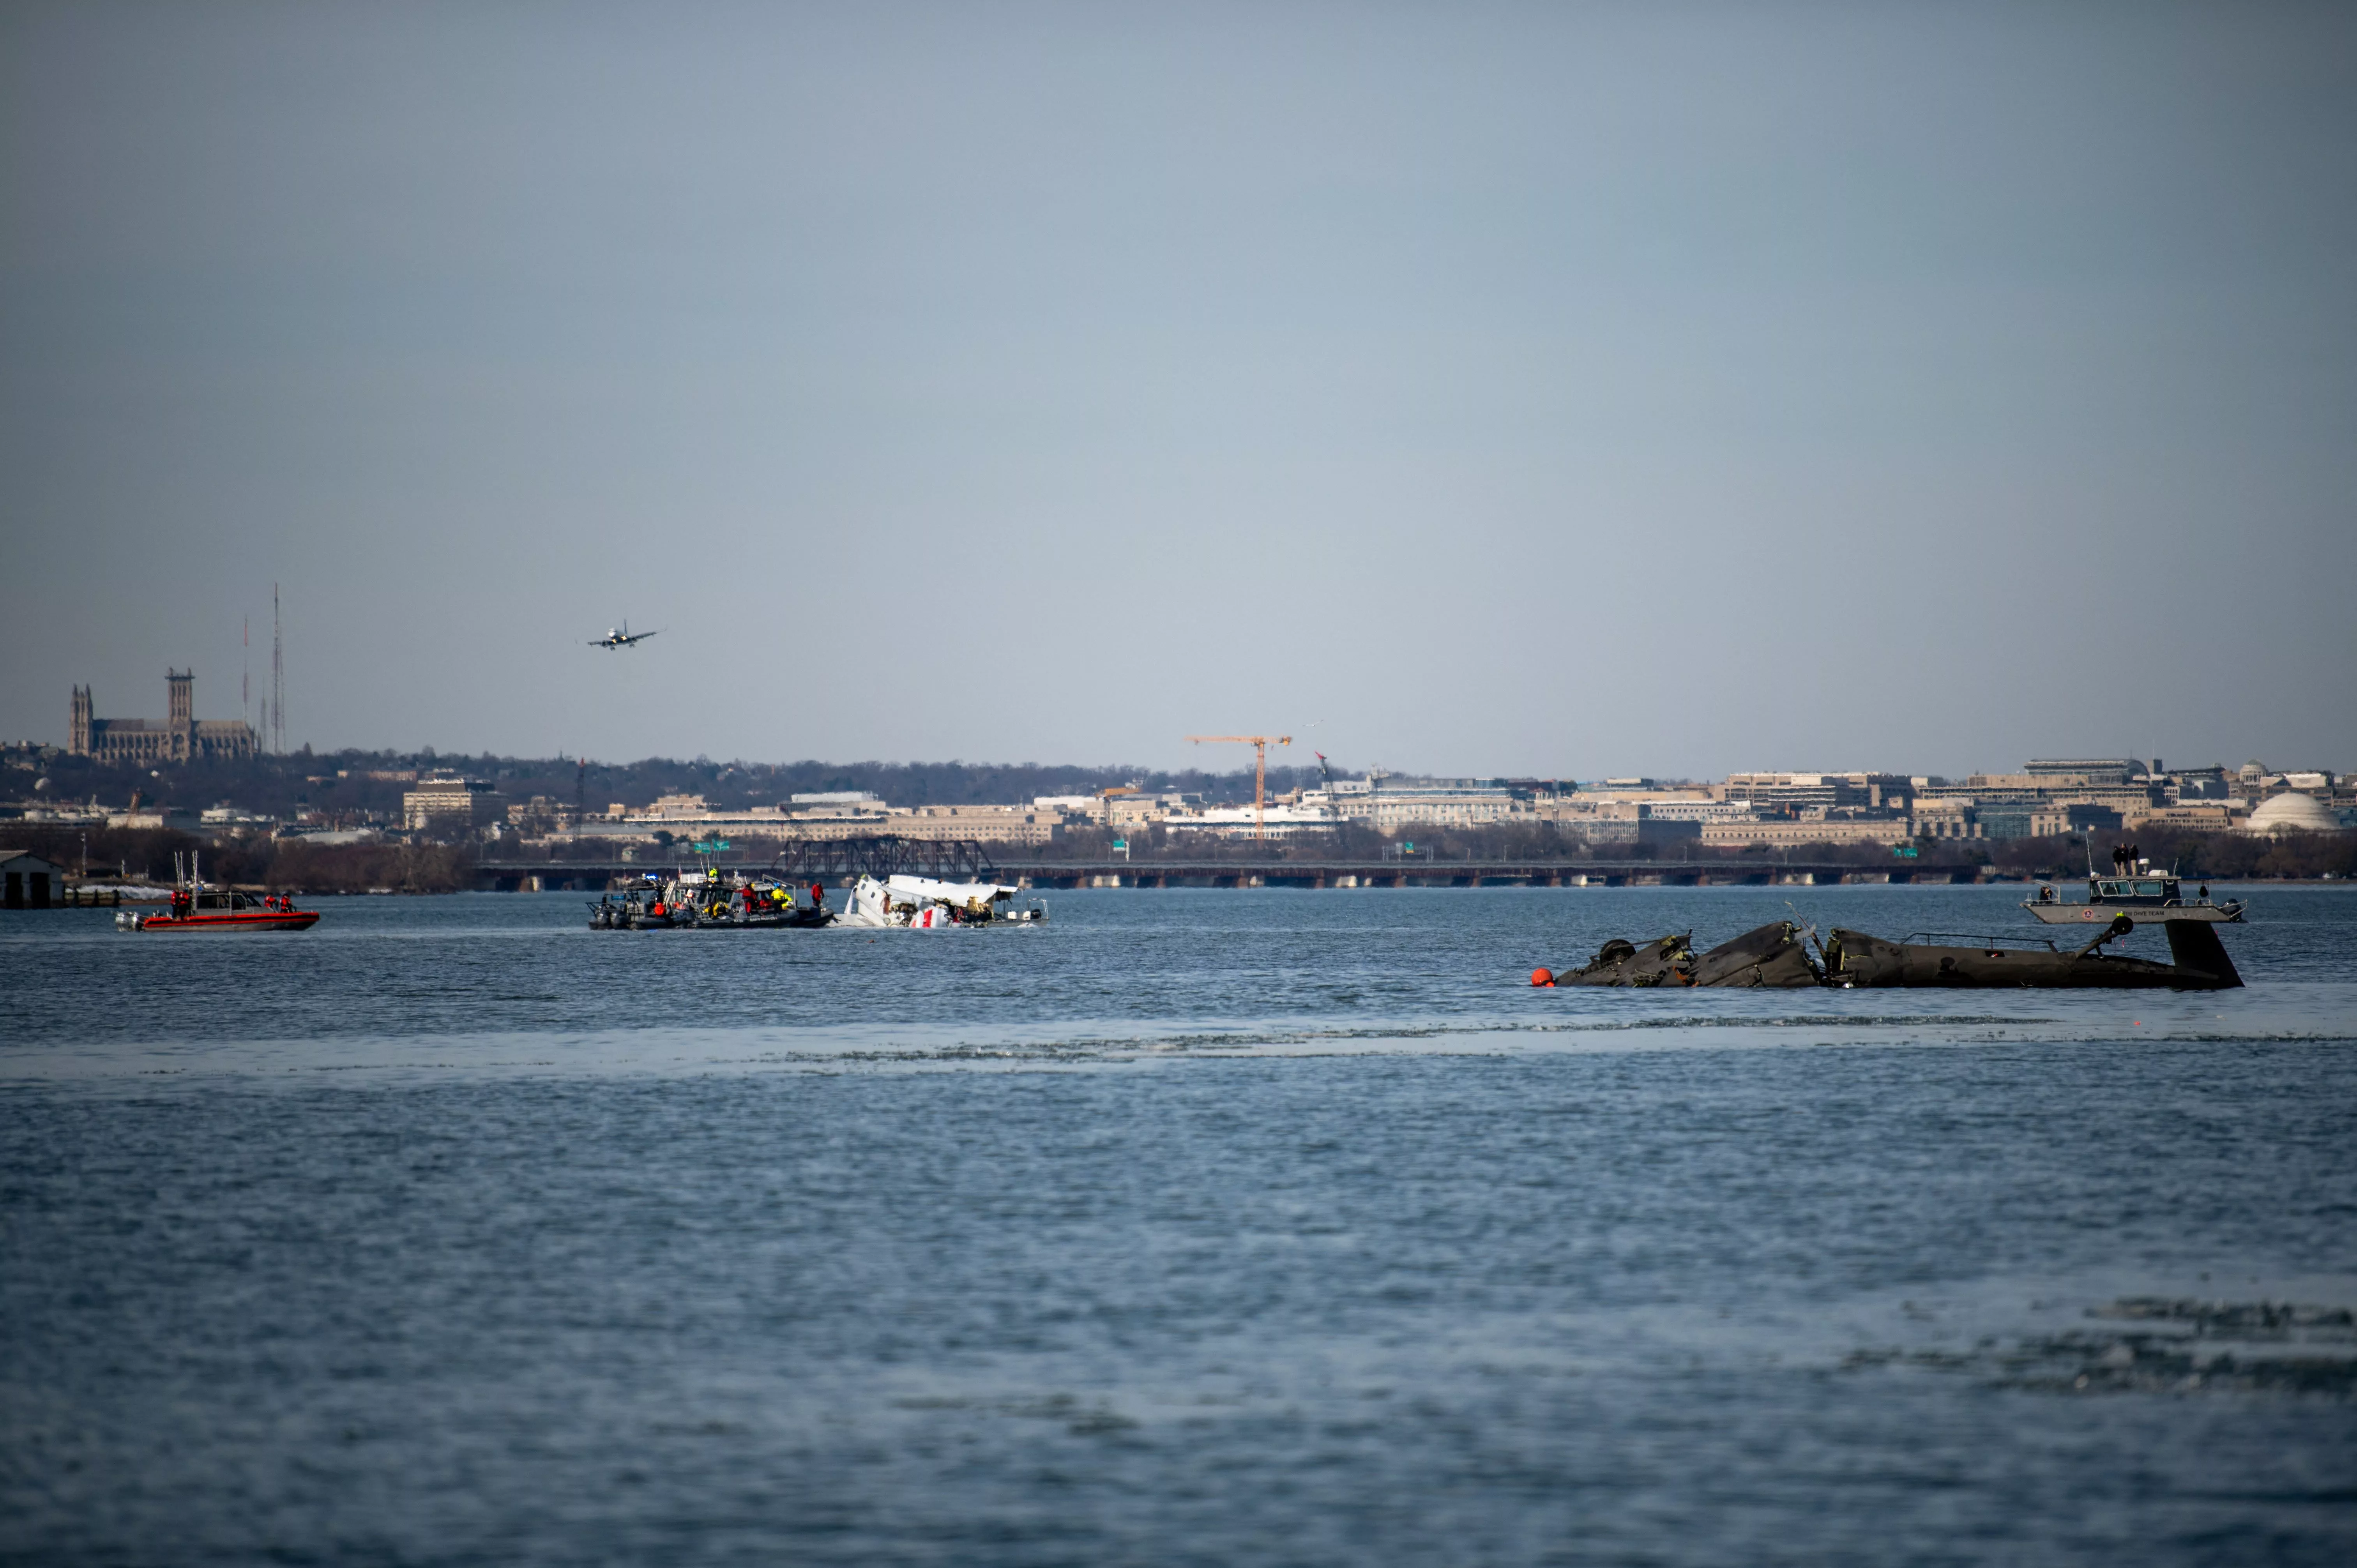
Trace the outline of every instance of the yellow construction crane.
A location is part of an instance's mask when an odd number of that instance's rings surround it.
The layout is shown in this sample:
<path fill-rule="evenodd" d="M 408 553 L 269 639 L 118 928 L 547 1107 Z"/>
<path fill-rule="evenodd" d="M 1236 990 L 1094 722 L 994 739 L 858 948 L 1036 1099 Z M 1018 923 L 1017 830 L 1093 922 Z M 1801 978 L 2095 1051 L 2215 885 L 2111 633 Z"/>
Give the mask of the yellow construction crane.
<path fill-rule="evenodd" d="M 1265 748 L 1268 744 L 1290 746 L 1292 737 L 1288 736 L 1191 736 L 1185 737 L 1193 743 L 1235 743 L 1254 745 L 1256 751 L 1254 814 L 1254 840 L 1264 838 L 1263 818 L 1265 804 Z"/>

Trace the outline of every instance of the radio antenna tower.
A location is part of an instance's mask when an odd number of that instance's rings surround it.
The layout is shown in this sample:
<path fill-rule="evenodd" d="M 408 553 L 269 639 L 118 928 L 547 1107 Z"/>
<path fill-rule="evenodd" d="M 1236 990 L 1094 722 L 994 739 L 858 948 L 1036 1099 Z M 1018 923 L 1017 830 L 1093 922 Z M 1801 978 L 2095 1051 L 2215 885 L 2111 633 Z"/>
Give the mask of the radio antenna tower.
<path fill-rule="evenodd" d="M 242 716 L 251 731 L 253 720 L 250 675 L 251 655 L 250 616 L 242 619 L 242 639 L 244 666 L 242 675 Z"/>
<path fill-rule="evenodd" d="M 273 583 L 273 615 L 274 622 L 270 704 L 267 721 L 271 731 L 270 748 L 274 754 L 283 754 L 285 750 L 283 700 L 283 654 L 278 584 Z"/>

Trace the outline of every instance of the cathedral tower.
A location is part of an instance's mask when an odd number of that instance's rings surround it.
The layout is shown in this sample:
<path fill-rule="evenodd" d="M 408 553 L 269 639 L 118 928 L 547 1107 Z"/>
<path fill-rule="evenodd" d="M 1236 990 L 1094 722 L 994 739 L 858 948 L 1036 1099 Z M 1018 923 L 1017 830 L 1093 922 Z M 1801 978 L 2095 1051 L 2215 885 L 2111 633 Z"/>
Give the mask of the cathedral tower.
<path fill-rule="evenodd" d="M 179 671 L 167 668 L 168 709 L 167 725 L 169 754 L 174 761 L 188 761 L 194 756 L 195 745 L 192 692 L 193 670 Z"/>

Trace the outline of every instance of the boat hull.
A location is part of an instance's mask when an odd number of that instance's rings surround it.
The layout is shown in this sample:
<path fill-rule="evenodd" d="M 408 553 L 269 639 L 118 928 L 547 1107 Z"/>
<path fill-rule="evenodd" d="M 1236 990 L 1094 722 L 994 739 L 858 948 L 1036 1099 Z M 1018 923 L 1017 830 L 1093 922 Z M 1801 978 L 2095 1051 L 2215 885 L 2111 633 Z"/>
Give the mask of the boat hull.
<path fill-rule="evenodd" d="M 818 929 L 832 923 L 834 917 L 824 910 L 799 908 L 791 913 L 713 918 L 615 912 L 602 918 L 594 911 L 587 928 L 594 930 L 643 930 L 672 929 L 708 931 L 727 930 L 738 931 Z"/>
<path fill-rule="evenodd" d="M 2201 923 L 2242 923 L 2244 909 L 2240 904 L 2155 905 L 2046 903 L 2029 901 L 2022 906 L 2040 922 L 2050 925 L 2103 925 L 2123 915 L 2138 924 L 2161 924 L 2188 921 Z"/>
<path fill-rule="evenodd" d="M 748 917 L 738 915 L 718 918 L 697 918 L 692 922 L 692 929 L 702 930 L 752 930 L 819 929 L 830 923 L 832 917 L 823 910 L 799 908 L 791 914 L 759 914 Z"/>
<path fill-rule="evenodd" d="M 126 922 L 124 929 L 157 932 L 300 931 L 308 929 L 321 918 L 317 910 L 290 912 L 203 914 L 176 917 L 167 914 L 141 917 L 134 923 Z"/>

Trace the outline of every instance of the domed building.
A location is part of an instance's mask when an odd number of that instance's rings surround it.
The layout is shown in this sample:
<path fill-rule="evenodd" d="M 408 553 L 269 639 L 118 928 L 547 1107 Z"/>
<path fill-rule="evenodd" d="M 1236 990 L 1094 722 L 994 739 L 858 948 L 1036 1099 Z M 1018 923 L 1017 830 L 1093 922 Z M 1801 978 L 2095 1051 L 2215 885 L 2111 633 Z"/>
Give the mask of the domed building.
<path fill-rule="evenodd" d="M 2268 836 L 2300 833 L 2324 833 L 2342 831 L 2337 815 L 2330 806 L 2313 796 L 2297 791 L 2288 791 L 2273 796 L 2261 803 L 2239 831 L 2250 834 Z"/>

